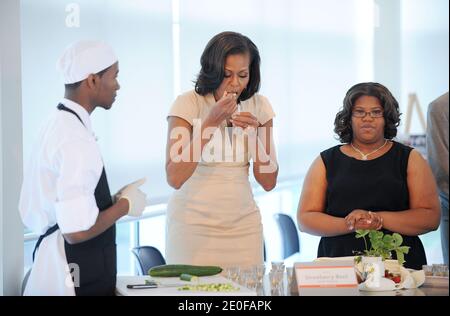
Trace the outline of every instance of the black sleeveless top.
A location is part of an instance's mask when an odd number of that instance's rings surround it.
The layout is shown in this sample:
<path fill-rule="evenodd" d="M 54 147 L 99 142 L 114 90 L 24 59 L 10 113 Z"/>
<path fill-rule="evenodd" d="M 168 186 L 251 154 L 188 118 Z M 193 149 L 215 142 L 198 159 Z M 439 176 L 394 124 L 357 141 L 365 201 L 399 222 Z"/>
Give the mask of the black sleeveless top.
<path fill-rule="evenodd" d="M 321 153 L 321 157 L 326 167 L 326 178 L 328 183 L 326 195 L 325 213 L 337 217 L 343 218 L 355 209 L 369 210 L 373 212 L 382 211 L 403 211 L 409 209 L 409 193 L 407 185 L 407 169 L 409 156 L 412 148 L 394 141 L 391 149 L 382 156 L 373 160 L 361 161 L 346 155 L 340 151 L 341 145 L 333 147 Z M 356 239 L 354 231 L 349 234 L 331 237 L 322 237 L 319 244 L 318 257 L 329 257 L 350 256 L 354 255 L 353 251 L 364 251 L 365 247 L 363 239 Z M 426 258 L 423 246 L 418 236 L 402 236 L 404 240 L 403 245 L 410 247 L 409 253 L 405 255 L 405 268 L 422 269 L 422 265 L 426 265 Z M 393 232 L 382 229 L 386 233 L 390 234 Z M 395 252 L 392 257 L 395 258 Z"/>

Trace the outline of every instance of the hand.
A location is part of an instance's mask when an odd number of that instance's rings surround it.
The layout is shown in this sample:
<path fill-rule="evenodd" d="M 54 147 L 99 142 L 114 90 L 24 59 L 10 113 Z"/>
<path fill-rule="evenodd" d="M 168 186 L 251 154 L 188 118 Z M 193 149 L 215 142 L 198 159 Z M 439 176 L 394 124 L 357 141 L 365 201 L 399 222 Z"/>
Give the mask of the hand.
<path fill-rule="evenodd" d="M 128 185 L 122 188 L 115 196 L 117 201 L 121 199 L 127 199 L 129 206 L 127 215 L 137 217 L 141 216 L 146 206 L 146 194 L 141 191 L 139 187 L 145 183 L 146 179 L 143 178 Z"/>
<path fill-rule="evenodd" d="M 249 112 L 239 112 L 232 115 L 232 119 L 230 120 L 233 124 L 233 126 L 240 127 L 244 129 L 244 130 L 248 128 L 252 130 L 256 131 L 257 129 L 260 125 L 256 117 Z"/>
<path fill-rule="evenodd" d="M 361 220 L 355 223 L 355 230 L 360 230 L 358 229 L 367 230 L 380 230 L 383 226 L 383 218 L 379 215 L 373 212 L 369 211 L 368 211 L 370 218 L 370 220 Z"/>
<path fill-rule="evenodd" d="M 225 120 L 230 118 L 233 113 L 237 110 L 237 94 L 229 94 L 225 91 L 223 97 L 218 101 L 216 103 L 211 109 L 206 120 L 207 120 L 218 126 Z"/>
<path fill-rule="evenodd" d="M 349 230 L 351 231 L 360 229 L 373 230 L 380 230 L 383 226 L 383 220 L 381 216 L 373 212 L 359 209 L 354 209 L 350 214 L 345 217 L 345 221 Z"/>

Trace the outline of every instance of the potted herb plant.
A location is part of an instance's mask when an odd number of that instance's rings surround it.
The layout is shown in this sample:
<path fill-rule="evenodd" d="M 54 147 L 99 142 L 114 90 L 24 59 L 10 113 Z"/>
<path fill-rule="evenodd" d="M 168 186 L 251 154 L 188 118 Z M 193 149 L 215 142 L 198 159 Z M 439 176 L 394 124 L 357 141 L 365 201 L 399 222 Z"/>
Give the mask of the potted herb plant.
<path fill-rule="evenodd" d="M 365 245 L 365 249 L 363 252 L 364 256 L 371 257 L 381 257 L 382 260 L 391 259 L 392 257 L 392 252 L 395 252 L 398 261 L 402 266 L 405 261 L 403 256 L 408 253 L 410 247 L 406 246 L 402 246 L 403 240 L 402 236 L 397 233 L 389 234 L 385 234 L 381 231 L 369 230 L 356 230 L 356 238 L 363 238 Z M 368 247 L 366 236 L 368 236 L 371 244 L 370 249 Z"/>
<path fill-rule="evenodd" d="M 384 261 L 392 258 L 392 253 L 395 252 L 399 264 L 401 265 L 405 262 L 404 255 L 408 253 L 410 247 L 406 246 L 402 246 L 403 240 L 402 236 L 397 233 L 389 234 L 385 234 L 381 231 L 369 230 L 356 230 L 356 238 L 363 238 L 365 244 L 365 248 L 361 255 L 356 258 L 357 263 L 361 262 L 363 266 L 363 271 L 365 277 L 372 276 L 376 284 L 382 276 L 385 276 L 385 272 Z M 366 238 L 368 235 L 370 242 L 370 249 L 368 245 Z"/>

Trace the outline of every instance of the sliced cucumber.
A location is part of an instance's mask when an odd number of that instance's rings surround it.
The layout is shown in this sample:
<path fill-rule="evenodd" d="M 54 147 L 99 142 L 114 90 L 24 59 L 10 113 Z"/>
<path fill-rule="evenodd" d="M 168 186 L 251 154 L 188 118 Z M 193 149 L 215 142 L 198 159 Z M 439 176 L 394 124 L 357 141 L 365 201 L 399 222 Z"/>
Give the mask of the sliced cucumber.
<path fill-rule="evenodd" d="M 180 275 L 180 279 L 185 281 L 194 282 L 199 280 L 198 276 L 196 276 L 189 274 L 184 273 Z"/>

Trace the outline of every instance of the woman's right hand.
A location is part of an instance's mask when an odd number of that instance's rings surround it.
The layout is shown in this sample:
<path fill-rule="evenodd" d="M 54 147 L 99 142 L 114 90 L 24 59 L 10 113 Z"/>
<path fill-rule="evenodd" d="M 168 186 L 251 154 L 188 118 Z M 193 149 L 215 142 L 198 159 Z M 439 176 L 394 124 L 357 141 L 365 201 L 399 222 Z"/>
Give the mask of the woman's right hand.
<path fill-rule="evenodd" d="M 215 105 L 211 109 L 206 120 L 214 125 L 218 126 L 225 120 L 230 118 L 233 113 L 237 111 L 237 96 L 234 94 L 228 94 L 225 90 L 225 92 L 221 99 L 217 101 Z"/>

